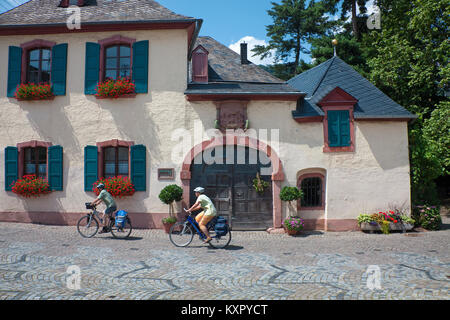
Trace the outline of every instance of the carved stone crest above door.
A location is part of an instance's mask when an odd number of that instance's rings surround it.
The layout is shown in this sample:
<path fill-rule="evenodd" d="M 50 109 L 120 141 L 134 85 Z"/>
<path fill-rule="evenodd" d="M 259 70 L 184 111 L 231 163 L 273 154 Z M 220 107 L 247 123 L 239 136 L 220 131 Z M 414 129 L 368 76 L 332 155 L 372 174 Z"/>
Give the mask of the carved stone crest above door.
<path fill-rule="evenodd" d="M 216 106 L 217 110 L 217 115 L 216 128 L 223 131 L 228 129 L 240 129 L 245 130 L 248 128 L 247 107 L 248 101 L 234 100 L 228 100 L 224 101 L 215 101 Z"/>

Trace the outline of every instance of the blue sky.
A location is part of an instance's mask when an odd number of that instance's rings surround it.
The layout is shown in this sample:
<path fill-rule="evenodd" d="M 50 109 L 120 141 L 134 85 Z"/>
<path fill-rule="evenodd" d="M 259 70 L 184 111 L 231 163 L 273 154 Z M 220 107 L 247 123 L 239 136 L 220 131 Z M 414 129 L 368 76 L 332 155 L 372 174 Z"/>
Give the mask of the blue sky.
<path fill-rule="evenodd" d="M 203 23 L 200 35 L 212 37 L 225 45 L 238 52 L 239 50 L 239 42 L 244 41 L 249 44 L 249 50 L 256 44 L 267 44 L 268 39 L 266 36 L 266 26 L 273 22 L 266 11 L 271 8 L 271 2 L 281 2 L 276 0 L 172 0 L 156 0 L 162 5 L 179 14 L 203 19 Z M 28 1 L 29 0 L 0 0 L 0 13 Z M 260 64 L 268 64 L 273 63 L 272 59 L 267 59 L 262 61 L 257 58 L 249 57 L 252 62 Z M 310 57 L 302 53 L 301 58 L 308 62 L 310 61 Z"/>

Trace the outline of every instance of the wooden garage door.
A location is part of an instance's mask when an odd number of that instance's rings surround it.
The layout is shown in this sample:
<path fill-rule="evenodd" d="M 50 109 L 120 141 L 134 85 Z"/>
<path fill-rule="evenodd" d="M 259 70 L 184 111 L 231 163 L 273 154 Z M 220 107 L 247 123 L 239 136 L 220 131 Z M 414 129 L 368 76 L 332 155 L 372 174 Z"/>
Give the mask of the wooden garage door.
<path fill-rule="evenodd" d="M 228 146 L 221 149 L 206 151 L 207 155 L 200 155 L 195 158 L 191 168 L 192 175 L 191 182 L 191 206 L 195 201 L 195 195 L 193 190 L 200 185 L 206 189 L 205 194 L 211 198 L 215 205 L 219 215 L 226 216 L 234 230 L 264 230 L 273 225 L 273 211 L 272 190 L 270 161 L 265 154 L 256 150 L 238 146 Z M 262 180 L 268 181 L 268 186 L 263 193 L 257 193 L 253 186 L 253 182 L 258 172 Z M 211 164 L 210 156 L 215 158 L 216 162 Z M 216 153 L 223 157 L 216 157 Z"/>

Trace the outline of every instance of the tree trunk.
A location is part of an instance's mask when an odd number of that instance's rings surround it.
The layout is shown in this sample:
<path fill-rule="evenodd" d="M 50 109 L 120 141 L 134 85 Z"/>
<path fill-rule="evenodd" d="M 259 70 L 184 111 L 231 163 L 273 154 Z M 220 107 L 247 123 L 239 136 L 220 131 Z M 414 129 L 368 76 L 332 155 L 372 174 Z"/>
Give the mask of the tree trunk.
<path fill-rule="evenodd" d="M 297 68 L 299 64 L 300 56 L 301 46 L 300 33 L 298 33 L 297 36 L 297 41 L 295 51 L 295 70 L 293 70 L 294 75 L 298 74 L 297 73 Z"/>
<path fill-rule="evenodd" d="M 354 37 L 358 40 L 359 40 L 359 33 L 357 21 L 357 17 L 356 8 L 357 4 L 356 0 L 354 0 L 352 3 L 352 24 Z"/>

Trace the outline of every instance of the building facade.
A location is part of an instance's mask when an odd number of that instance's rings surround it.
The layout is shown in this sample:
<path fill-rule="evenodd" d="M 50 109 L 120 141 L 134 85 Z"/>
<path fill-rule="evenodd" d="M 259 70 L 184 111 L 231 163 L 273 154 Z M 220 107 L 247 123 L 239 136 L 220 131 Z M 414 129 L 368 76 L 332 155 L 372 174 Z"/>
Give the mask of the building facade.
<path fill-rule="evenodd" d="M 286 83 L 247 61 L 246 45 L 242 44 L 240 56 L 210 37 L 198 37 L 203 20 L 175 14 L 154 1 L 76 0 L 81 16 L 81 29 L 67 27 L 70 1 L 32 0 L 0 16 L 0 141 L 3 163 L 0 167 L 0 221 L 8 221 L 74 225 L 85 210 L 84 203 L 93 200 L 92 184 L 101 177 L 128 176 L 136 187 L 135 195 L 117 200 L 119 207 L 129 212 L 134 226 L 142 228 L 160 228 L 162 218 L 168 215 L 168 207 L 158 199 L 159 191 L 170 183 L 183 187 L 183 200 L 176 205 L 179 212 L 194 201 L 193 188 L 204 186 L 221 214 L 229 217 L 233 228 L 246 230 L 280 228 L 286 215 L 297 215 L 305 219 L 307 229 L 351 230 L 356 228 L 356 216 L 363 212 L 370 213 L 395 207 L 410 212 L 410 187 L 407 124 L 414 117 L 383 94 L 337 57 Z M 11 183 L 30 173 L 49 180 L 52 193 L 36 198 L 23 198 L 11 191 Z M 128 76 L 135 84 L 135 92 L 115 99 L 96 97 L 97 83 Z M 51 99 L 27 101 L 14 97 L 18 86 L 34 82 L 50 83 L 54 95 Z M 305 198 L 296 204 L 283 203 L 278 196 L 283 186 L 297 186 L 304 190 Z M 267 183 L 263 192 L 256 192 L 252 181 L 259 176 Z"/>

